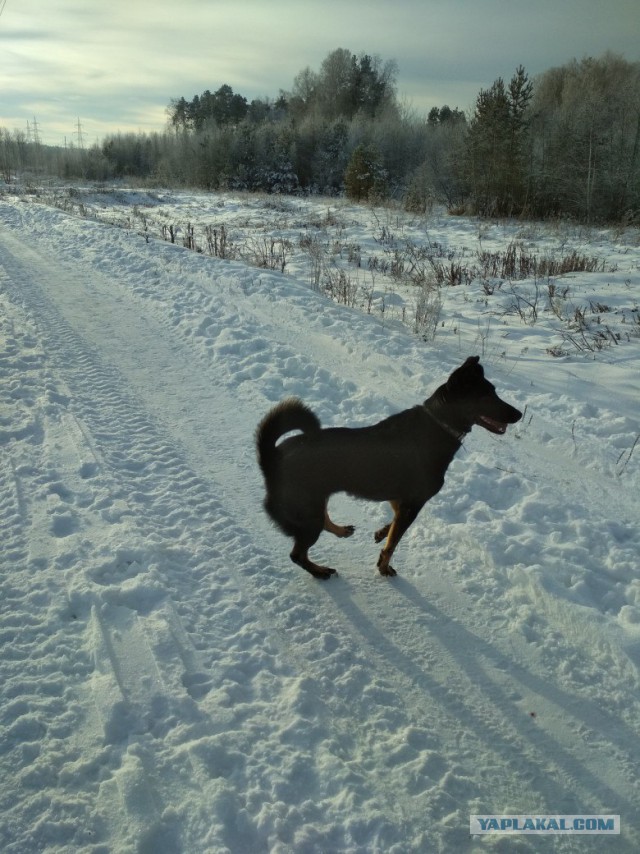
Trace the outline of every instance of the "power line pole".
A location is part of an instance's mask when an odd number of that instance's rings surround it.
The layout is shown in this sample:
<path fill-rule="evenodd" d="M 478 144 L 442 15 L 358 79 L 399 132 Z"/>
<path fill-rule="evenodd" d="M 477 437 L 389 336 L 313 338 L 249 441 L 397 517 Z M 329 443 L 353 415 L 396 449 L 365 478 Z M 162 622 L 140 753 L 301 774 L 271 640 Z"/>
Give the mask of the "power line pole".
<path fill-rule="evenodd" d="M 33 140 L 36 145 L 40 144 L 40 134 L 37 120 L 34 115 L 33 120 L 33 131 L 32 129 L 33 136 Z"/>
<path fill-rule="evenodd" d="M 76 133 L 78 142 L 78 146 L 80 149 L 84 149 L 84 135 L 79 116 L 77 122 L 76 129 L 77 127 Z"/>
<path fill-rule="evenodd" d="M 28 150 L 27 160 L 31 161 L 31 166 L 33 167 L 36 178 L 39 178 L 41 149 L 40 144 L 40 132 L 37 120 L 34 115 L 32 126 L 27 120 L 27 136 Z"/>

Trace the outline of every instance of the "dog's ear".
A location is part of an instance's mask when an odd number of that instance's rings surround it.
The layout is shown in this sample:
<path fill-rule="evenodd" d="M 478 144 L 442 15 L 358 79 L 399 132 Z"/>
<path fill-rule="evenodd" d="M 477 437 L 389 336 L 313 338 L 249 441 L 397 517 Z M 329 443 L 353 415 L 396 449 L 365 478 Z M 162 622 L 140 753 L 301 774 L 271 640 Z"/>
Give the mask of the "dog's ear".
<path fill-rule="evenodd" d="M 473 385 L 484 378 L 484 371 L 481 365 L 479 356 L 467 357 L 465 362 L 450 375 L 447 382 L 447 387 L 453 391 L 466 388 Z"/>

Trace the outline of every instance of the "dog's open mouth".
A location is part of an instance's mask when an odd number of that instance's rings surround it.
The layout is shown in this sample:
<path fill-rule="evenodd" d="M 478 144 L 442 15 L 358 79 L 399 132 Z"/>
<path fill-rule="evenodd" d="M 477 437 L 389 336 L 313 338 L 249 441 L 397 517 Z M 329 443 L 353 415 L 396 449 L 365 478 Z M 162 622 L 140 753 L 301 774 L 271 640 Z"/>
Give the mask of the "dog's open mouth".
<path fill-rule="evenodd" d="M 500 422 L 485 416 L 479 416 L 478 423 L 486 429 L 493 433 L 499 434 L 503 434 L 506 432 L 508 424 Z"/>

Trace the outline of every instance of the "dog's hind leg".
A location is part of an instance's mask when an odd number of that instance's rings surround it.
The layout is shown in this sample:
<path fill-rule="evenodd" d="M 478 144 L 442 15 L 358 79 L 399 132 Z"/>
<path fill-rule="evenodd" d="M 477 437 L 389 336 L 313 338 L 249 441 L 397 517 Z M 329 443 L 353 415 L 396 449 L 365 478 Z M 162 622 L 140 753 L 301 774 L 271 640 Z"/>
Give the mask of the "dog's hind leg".
<path fill-rule="evenodd" d="M 354 526 L 350 525 L 344 526 L 338 525 L 331 520 L 328 513 L 328 510 L 325 506 L 324 521 L 324 530 L 340 538 L 344 538 L 349 537 L 353 534 L 355 530 Z"/>
<path fill-rule="evenodd" d="M 322 566 L 317 564 L 310 559 L 308 555 L 308 549 L 296 542 L 290 556 L 291 560 L 300 566 L 316 578 L 323 580 L 327 580 L 333 575 L 337 574 L 336 570 L 330 567 Z"/>
<path fill-rule="evenodd" d="M 406 531 L 415 519 L 423 505 L 421 504 L 412 504 L 394 503 L 395 515 L 389 529 L 385 545 L 381 551 L 377 564 L 380 575 L 392 577 L 397 575 L 396 571 L 390 564 L 391 558 L 400 540 Z"/>
<path fill-rule="evenodd" d="M 324 580 L 330 579 L 331 575 L 337 574 L 333 568 L 319 565 L 314 562 L 309 558 L 308 551 L 311 546 L 314 545 L 323 529 L 322 518 L 318 523 L 301 528 L 294 534 L 294 545 L 290 555 L 291 560 L 300 566 L 316 578 Z"/>

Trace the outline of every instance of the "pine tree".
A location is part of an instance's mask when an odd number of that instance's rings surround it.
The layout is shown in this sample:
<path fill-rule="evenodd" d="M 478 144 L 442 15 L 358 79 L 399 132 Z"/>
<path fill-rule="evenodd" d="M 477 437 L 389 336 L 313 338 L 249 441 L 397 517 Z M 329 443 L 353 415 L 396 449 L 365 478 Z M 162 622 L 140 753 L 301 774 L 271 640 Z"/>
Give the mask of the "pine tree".
<path fill-rule="evenodd" d="M 498 78 L 489 90 L 481 90 L 478 96 L 467 139 L 465 173 L 470 185 L 475 209 L 482 214 L 509 215 L 522 212 L 526 202 L 527 188 L 526 171 L 527 125 L 526 112 L 532 93 L 532 85 L 529 81 L 524 68 L 520 65 L 507 88 L 502 78 Z"/>
<path fill-rule="evenodd" d="M 374 147 L 361 144 L 355 148 L 348 164 L 344 177 L 345 191 L 348 198 L 355 201 L 365 201 L 376 196 L 381 196 L 385 194 L 386 186 L 386 175 L 378 152 Z"/>

